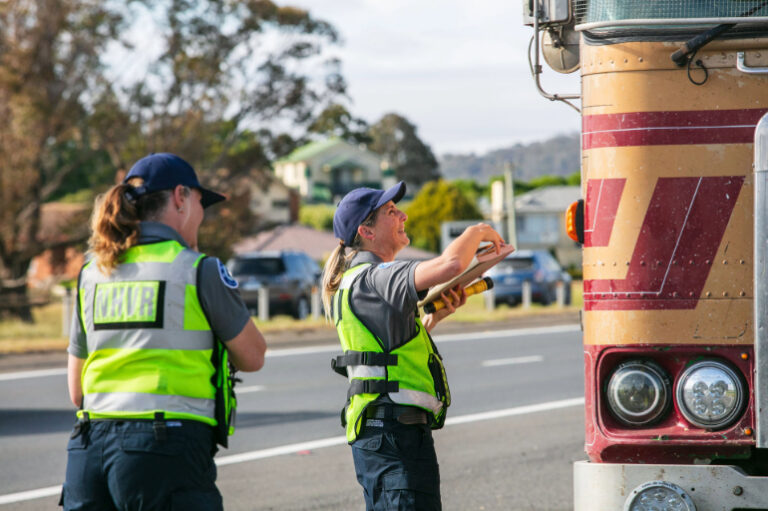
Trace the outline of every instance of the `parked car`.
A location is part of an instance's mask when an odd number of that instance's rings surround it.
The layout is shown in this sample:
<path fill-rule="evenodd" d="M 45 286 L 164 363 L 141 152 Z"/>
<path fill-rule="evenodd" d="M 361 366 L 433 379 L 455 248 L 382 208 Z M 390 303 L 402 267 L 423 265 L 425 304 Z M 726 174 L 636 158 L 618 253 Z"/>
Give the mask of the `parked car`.
<path fill-rule="evenodd" d="M 531 283 L 531 300 L 546 305 L 556 301 L 558 282 L 562 281 L 564 286 L 564 301 L 567 306 L 571 303 L 571 276 L 563 270 L 559 263 L 547 250 L 520 250 L 512 253 L 493 267 L 485 274 L 494 280 L 494 288 L 495 304 L 506 303 L 510 305 L 514 305 L 522 301 L 523 282 L 527 281 Z"/>
<path fill-rule="evenodd" d="M 259 291 L 262 287 L 268 288 L 269 304 L 269 315 L 282 313 L 289 314 L 299 319 L 309 316 L 312 288 L 318 285 L 321 272 L 320 266 L 305 253 L 296 251 L 263 251 L 238 255 L 228 262 L 228 268 L 239 285 L 240 294 L 248 307 L 255 313 L 257 312 Z"/>

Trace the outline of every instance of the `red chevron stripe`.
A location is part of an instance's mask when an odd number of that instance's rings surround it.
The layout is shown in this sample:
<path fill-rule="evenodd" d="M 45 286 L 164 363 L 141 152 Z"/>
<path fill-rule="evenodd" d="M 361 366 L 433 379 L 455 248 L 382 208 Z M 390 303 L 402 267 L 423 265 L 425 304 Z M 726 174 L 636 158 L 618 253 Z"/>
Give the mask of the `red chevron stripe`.
<path fill-rule="evenodd" d="M 585 216 L 584 247 L 599 247 L 608 245 L 626 178 L 617 178 L 615 179 L 602 179 L 588 180 L 585 207 Z"/>
<path fill-rule="evenodd" d="M 697 304 L 744 181 L 744 176 L 661 178 L 657 182 L 633 253 L 625 279 L 584 280 L 584 310 L 693 309 Z"/>

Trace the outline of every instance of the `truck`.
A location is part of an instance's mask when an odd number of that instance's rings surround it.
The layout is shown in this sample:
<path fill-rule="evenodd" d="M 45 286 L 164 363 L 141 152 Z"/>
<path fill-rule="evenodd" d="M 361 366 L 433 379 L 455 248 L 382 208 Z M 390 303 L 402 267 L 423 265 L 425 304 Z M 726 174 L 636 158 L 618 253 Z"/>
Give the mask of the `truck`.
<path fill-rule="evenodd" d="M 546 99 L 563 102 L 581 114 L 582 199 L 568 209 L 566 220 L 570 236 L 582 243 L 583 297 L 582 317 L 585 387 L 585 460 L 574 463 L 574 508 L 578 511 L 742 511 L 768 508 L 768 115 L 768 0 L 523 0 L 523 22 L 534 29 L 528 52 L 535 85 Z M 542 58 L 555 72 L 580 72 L 580 91 L 557 94 L 541 86 Z"/>

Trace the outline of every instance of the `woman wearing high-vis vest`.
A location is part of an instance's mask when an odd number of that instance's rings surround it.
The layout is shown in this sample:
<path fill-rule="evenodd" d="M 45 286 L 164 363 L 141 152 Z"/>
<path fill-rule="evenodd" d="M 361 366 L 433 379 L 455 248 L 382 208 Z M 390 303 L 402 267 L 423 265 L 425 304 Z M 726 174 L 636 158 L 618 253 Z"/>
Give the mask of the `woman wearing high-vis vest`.
<path fill-rule="evenodd" d="M 504 243 L 500 235 L 485 223 L 471 226 L 439 256 L 427 261 L 395 261 L 396 254 L 410 243 L 403 226 L 408 217 L 394 205 L 405 195 L 405 184 L 401 182 L 386 191 L 362 188 L 349 192 L 339 203 L 333 219 L 334 232 L 340 243 L 326 263 L 323 275 L 323 298 L 326 314 L 335 323 L 344 354 L 331 361 L 334 370 L 349 378 L 347 403 L 342 413 L 347 439 L 351 445 L 357 478 L 363 488 L 367 510 L 441 510 L 440 479 L 431 431 L 443 426 L 450 401 L 450 393 L 443 362 L 428 333 L 437 323 L 467 301 L 463 291 L 455 288 L 443 297 L 446 308 L 420 318 L 416 305 L 430 287 L 449 281 L 467 269 L 481 242 L 491 242 L 498 252 Z"/>
<path fill-rule="evenodd" d="M 69 345 L 68 387 L 72 401 L 79 409 L 77 422 L 69 442 L 66 475 L 60 504 L 67 510 L 221 510 L 223 501 L 216 485 L 216 469 L 213 459 L 218 443 L 225 445 L 228 432 L 225 360 L 244 371 L 258 371 L 264 363 L 265 343 L 238 294 L 237 285 L 220 261 L 197 252 L 197 236 L 205 208 L 226 198 L 200 186 L 192 166 L 177 156 L 160 152 L 141 159 L 131 168 L 124 180 L 97 199 L 92 219 L 91 258 L 81 271 L 78 284 L 76 315 Z"/>

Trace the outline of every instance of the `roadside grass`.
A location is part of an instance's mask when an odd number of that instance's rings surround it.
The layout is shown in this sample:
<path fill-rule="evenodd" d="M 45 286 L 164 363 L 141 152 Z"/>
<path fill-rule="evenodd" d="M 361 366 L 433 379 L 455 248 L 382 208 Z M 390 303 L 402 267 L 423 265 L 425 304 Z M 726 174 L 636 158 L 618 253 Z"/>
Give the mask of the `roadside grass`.
<path fill-rule="evenodd" d="M 27 324 L 17 320 L 0 320 L 0 354 L 39 351 L 65 350 L 68 343 L 68 336 L 62 334 L 62 302 L 54 302 L 44 306 L 36 307 L 33 311 L 34 324 Z M 502 305 L 490 311 L 486 309 L 483 295 L 476 295 L 469 297 L 467 304 L 445 320 L 450 321 L 474 323 L 501 321 L 515 318 L 541 314 L 549 314 L 559 311 L 578 311 L 583 307 L 582 281 L 573 281 L 572 286 L 572 305 L 560 308 L 556 305 L 542 306 L 534 303 L 527 309 Z M 333 327 L 322 317 L 315 319 L 296 320 L 289 316 L 278 315 L 265 322 L 253 319 L 262 333 L 326 329 L 333 332 Z"/>

